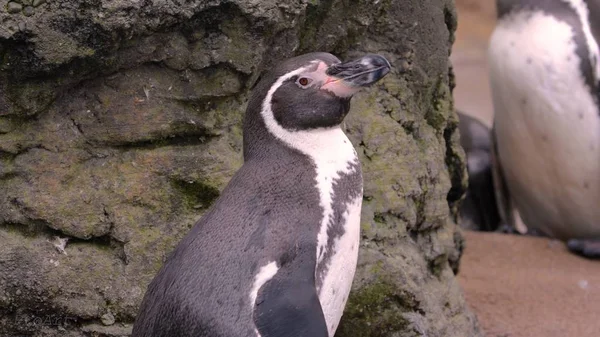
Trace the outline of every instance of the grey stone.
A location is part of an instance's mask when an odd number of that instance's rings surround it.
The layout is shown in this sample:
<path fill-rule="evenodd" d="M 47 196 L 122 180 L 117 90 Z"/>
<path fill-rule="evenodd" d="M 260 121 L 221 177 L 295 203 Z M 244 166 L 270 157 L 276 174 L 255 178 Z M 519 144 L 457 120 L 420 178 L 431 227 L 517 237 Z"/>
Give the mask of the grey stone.
<path fill-rule="evenodd" d="M 26 6 L 23 10 L 23 15 L 28 16 L 26 17 L 32 16 L 35 12 L 33 7 L 31 6 Z"/>
<path fill-rule="evenodd" d="M 13 14 L 18 13 L 22 10 L 23 6 L 19 3 L 15 2 L 9 2 L 7 5 L 7 12 Z"/>
<path fill-rule="evenodd" d="M 33 0 L 32 4 L 34 8 L 35 7 L 38 7 L 46 2 L 46 0 Z"/>
<path fill-rule="evenodd" d="M 102 325 L 103 323 L 105 326 L 109 326 L 115 324 L 115 318 L 110 312 L 101 316 Z"/>
<path fill-rule="evenodd" d="M 7 27 L 20 17 L 0 11 L 0 98 L 0 277 L 9 299 L 0 301 L 0 336 L 35 336 L 128 335 L 146 287 L 174 246 L 205 211 L 241 164 L 241 122 L 250 89 L 262 72 L 284 58 L 310 51 L 329 51 L 345 60 L 369 52 L 382 53 L 393 65 L 392 73 L 376 86 L 355 96 L 345 128 L 363 163 L 365 184 L 361 229 L 362 237 L 359 264 L 347 308 L 336 336 L 481 336 L 477 320 L 467 307 L 455 277 L 463 247 L 462 235 L 455 223 L 456 209 L 466 185 L 464 154 L 459 146 L 456 116 L 452 108 L 452 85 L 448 57 L 456 26 L 453 0 L 356 1 L 351 6 L 340 0 L 324 2 L 273 1 L 111 1 L 97 7 L 78 1 L 56 0 L 28 20 L 27 35 Z M 65 320 L 58 326 L 23 326 L 16 319 L 23 312 L 42 320 L 49 311 Z M 61 254 L 52 243 L 53 236 L 70 239 Z M 18 288 L 22 295 L 10 299 Z"/>

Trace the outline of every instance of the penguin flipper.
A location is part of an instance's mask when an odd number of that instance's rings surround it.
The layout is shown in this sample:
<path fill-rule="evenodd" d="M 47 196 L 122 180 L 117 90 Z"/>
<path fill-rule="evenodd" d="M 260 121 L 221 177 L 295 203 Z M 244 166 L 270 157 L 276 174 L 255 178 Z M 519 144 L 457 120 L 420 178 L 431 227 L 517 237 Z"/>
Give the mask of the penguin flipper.
<path fill-rule="evenodd" d="M 261 337 L 301 337 L 305 336 L 318 337 L 329 337 L 325 319 L 314 282 L 314 267 L 309 270 L 302 270 L 312 266 L 290 265 L 281 268 L 276 275 L 261 288 L 255 303 L 254 321 Z"/>
<path fill-rule="evenodd" d="M 576 254 L 587 258 L 594 259 L 600 259 L 600 239 L 587 239 L 583 240 L 577 239 L 572 239 L 567 242 L 567 246 L 570 251 Z"/>

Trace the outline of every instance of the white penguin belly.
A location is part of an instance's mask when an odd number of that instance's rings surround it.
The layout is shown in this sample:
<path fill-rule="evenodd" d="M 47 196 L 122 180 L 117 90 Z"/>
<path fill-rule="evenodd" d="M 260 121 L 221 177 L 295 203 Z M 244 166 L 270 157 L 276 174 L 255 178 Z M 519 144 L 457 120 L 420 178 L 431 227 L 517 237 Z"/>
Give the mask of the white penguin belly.
<path fill-rule="evenodd" d="M 345 230 L 343 235 L 335 239 L 333 247 L 333 253 L 329 261 L 329 265 L 321 286 L 318 293 L 319 298 L 325 317 L 330 337 L 333 337 L 340 321 L 350 292 L 356 268 L 358 257 L 360 234 L 360 220 L 362 201 L 362 193 L 360 198 L 355 198 L 352 202 L 348 204 L 343 216 L 343 226 Z"/>
<path fill-rule="evenodd" d="M 333 337 L 342 315 L 352 283 L 358 257 L 358 247 L 360 235 L 360 214 L 362 202 L 362 178 L 357 153 L 350 141 L 339 126 L 307 130 L 291 131 L 283 128 L 276 122 L 270 107 L 266 105 L 261 113 L 270 132 L 289 146 L 308 156 L 314 162 L 316 174 L 316 186 L 319 192 L 319 202 L 323 212 L 322 219 L 317 236 L 317 249 L 315 253 L 317 261 L 315 268 L 315 280 L 320 278 L 319 271 L 325 270 L 320 286 L 315 284 L 321 306 L 324 314 L 329 336 Z M 358 186 L 352 186 L 358 190 L 357 198 L 347 204 L 340 224 L 331 224 L 331 220 L 335 217 L 333 206 L 336 182 L 345 176 L 352 174 L 359 174 Z M 328 247 L 330 225 L 337 226 L 342 226 L 343 234 L 335 238 L 332 246 Z M 270 90 L 274 92 L 276 85 Z M 288 73 L 290 77 L 295 73 Z M 284 76 L 279 81 L 283 82 Z"/>
<path fill-rule="evenodd" d="M 357 264 L 360 233 L 360 217 L 362 202 L 362 177 L 360 177 L 359 186 L 352 186 L 358 189 L 358 195 L 345 204 L 340 223 L 334 223 L 334 198 L 337 198 L 335 188 L 340 180 L 347 176 L 360 173 L 360 164 L 355 150 L 352 144 L 340 128 L 326 130 L 326 135 L 318 145 L 318 151 L 310 151 L 310 147 L 304 147 L 305 153 L 309 153 L 315 164 L 316 174 L 316 183 L 320 196 L 320 204 L 323 210 L 322 221 L 317 238 L 317 262 L 315 270 L 315 275 L 318 280 L 320 270 L 325 270 L 321 283 L 317 287 L 318 296 L 324 314 L 329 336 L 333 337 L 342 315 L 349 294 Z M 332 226 L 343 228 L 343 234 L 333 239 L 333 245 L 329 240 L 329 230 Z"/>
<path fill-rule="evenodd" d="M 494 122 L 499 156 L 510 193 L 526 225 L 540 230 L 561 239 L 578 238 L 600 238 L 600 126 L 599 111 L 579 69 L 579 58 L 576 53 L 572 30 L 569 25 L 541 12 L 519 13 L 499 24 L 492 36 L 489 50 L 490 74 L 495 115 Z"/>

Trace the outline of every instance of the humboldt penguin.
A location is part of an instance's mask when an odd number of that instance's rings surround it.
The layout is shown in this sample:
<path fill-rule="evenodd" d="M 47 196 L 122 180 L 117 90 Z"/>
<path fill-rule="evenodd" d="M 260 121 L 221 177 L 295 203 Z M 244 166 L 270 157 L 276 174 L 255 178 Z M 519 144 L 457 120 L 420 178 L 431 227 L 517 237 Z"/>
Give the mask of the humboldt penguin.
<path fill-rule="evenodd" d="M 459 210 L 461 228 L 462 227 L 466 229 L 488 231 L 495 231 L 499 229 L 501 224 L 501 219 L 499 214 L 495 197 L 493 176 L 492 171 L 492 150 L 491 129 L 479 120 L 458 110 L 459 123 L 460 143 L 465 152 L 467 160 L 467 169 L 469 177 L 468 182 L 468 188 Z"/>
<path fill-rule="evenodd" d="M 176 247 L 148 287 L 133 329 L 133 337 L 192 337 L 290 337 L 294 336 L 333 337 L 338 326 L 350 290 L 358 258 L 361 207 L 363 189 L 361 168 L 355 149 L 340 126 L 349 111 L 351 98 L 357 91 L 378 81 L 390 71 L 391 66 L 383 56 L 370 54 L 356 60 L 343 63 L 335 56 L 327 53 L 310 53 L 286 60 L 267 73 L 254 88 L 246 110 L 243 129 L 243 150 L 244 162 L 212 206 Z"/>
<path fill-rule="evenodd" d="M 571 251 L 589 257 L 600 257 L 600 88 L 599 42 L 600 36 L 600 0 L 497 0 L 498 21 L 489 43 L 490 80 L 494 110 L 493 139 L 494 143 L 495 180 L 501 183 L 495 190 L 503 193 L 498 199 L 502 215 L 513 225 L 521 219 L 527 230 L 537 230 L 548 236 L 565 241 Z"/>

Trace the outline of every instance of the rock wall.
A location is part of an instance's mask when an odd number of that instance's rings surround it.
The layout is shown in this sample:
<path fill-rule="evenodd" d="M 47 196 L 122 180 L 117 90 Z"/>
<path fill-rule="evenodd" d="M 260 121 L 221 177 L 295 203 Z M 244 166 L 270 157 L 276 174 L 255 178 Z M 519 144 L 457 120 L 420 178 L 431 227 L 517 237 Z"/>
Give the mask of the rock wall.
<path fill-rule="evenodd" d="M 345 59 L 370 51 L 385 55 L 395 68 L 377 87 L 357 95 L 345 127 L 363 162 L 365 182 L 361 255 L 352 293 L 337 336 L 480 336 L 478 324 L 466 306 L 455 277 L 464 242 L 455 222 L 456 207 L 466 184 L 464 156 L 460 149 L 451 93 L 453 80 L 448 59 L 456 23 L 453 0 L 354 1 L 346 0 L 301 1 L 101 0 L 0 0 L 0 336 L 127 336 L 146 287 L 172 248 L 208 207 L 241 164 L 241 121 L 248 93 L 261 72 L 283 58 L 310 51 L 329 51 Z"/>

